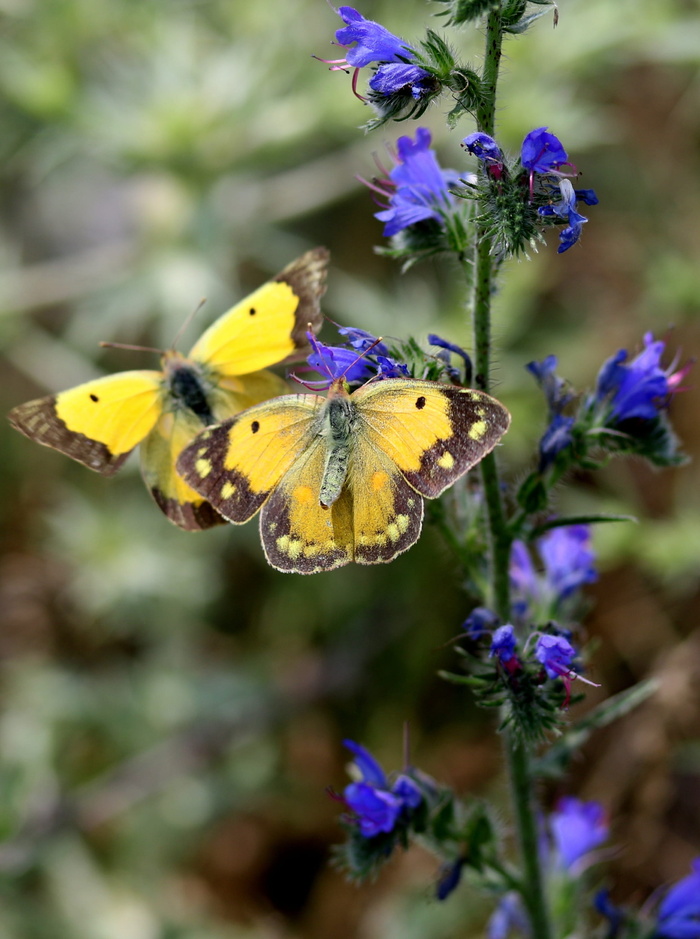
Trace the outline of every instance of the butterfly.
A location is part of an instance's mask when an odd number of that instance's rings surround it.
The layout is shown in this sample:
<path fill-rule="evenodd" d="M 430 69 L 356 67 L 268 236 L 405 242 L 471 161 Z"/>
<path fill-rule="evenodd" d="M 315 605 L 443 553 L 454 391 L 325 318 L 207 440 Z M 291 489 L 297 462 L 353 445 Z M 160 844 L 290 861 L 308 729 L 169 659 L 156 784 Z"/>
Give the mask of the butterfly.
<path fill-rule="evenodd" d="M 62 452 L 107 477 L 115 473 L 139 443 L 143 478 L 156 503 L 170 520 L 185 530 L 203 530 L 224 521 L 207 500 L 188 486 L 175 471 L 175 459 L 205 426 L 221 421 L 259 402 L 289 391 L 283 379 L 266 369 L 271 365 L 297 359 L 307 348 L 306 330 L 317 331 L 321 324 L 320 298 L 324 294 L 328 251 L 320 246 L 302 255 L 276 276 L 218 318 L 197 341 L 187 357 L 172 349 L 162 355 L 161 370 L 125 371 L 76 386 L 72 389 L 25 403 L 13 409 L 9 415 L 10 424 L 31 439 Z"/>
<path fill-rule="evenodd" d="M 331 383 L 327 397 L 303 393 L 267 400 L 202 433 L 178 456 L 177 470 L 225 519 L 238 524 L 250 520 L 260 509 L 260 536 L 268 563 L 280 571 L 309 574 L 341 567 L 351 562 L 366 564 L 389 562 L 416 542 L 422 529 L 423 497 L 435 498 L 494 448 L 509 426 L 510 416 L 505 407 L 484 392 L 425 380 L 393 378 L 367 383 L 351 393 L 342 377 Z"/>

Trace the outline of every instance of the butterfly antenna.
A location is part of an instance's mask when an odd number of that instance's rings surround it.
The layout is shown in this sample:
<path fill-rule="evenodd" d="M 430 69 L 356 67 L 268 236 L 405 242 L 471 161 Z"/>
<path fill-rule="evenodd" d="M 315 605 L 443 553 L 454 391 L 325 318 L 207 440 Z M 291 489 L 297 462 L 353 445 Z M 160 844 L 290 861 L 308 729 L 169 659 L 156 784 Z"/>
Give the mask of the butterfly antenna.
<path fill-rule="evenodd" d="M 203 297 L 192 311 L 188 314 L 178 331 L 171 345 L 171 349 L 175 349 L 177 346 L 182 336 L 195 317 L 200 311 L 206 303 L 206 297 Z"/>
<path fill-rule="evenodd" d="M 163 355 L 163 350 L 145 346 L 128 344 L 110 341 L 100 341 L 99 343 L 100 347 L 107 348 L 114 348 L 133 351 L 137 351 L 155 353 L 159 355 Z"/>

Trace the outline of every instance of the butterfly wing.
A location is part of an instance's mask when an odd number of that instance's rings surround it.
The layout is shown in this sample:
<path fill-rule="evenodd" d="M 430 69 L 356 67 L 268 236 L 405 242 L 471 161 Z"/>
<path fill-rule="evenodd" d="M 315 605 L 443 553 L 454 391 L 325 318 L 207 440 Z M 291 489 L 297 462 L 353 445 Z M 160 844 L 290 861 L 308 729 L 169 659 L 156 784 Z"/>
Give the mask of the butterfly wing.
<path fill-rule="evenodd" d="M 387 563 L 413 545 L 420 535 L 423 516 L 423 499 L 408 483 L 392 461 L 360 423 L 354 445 L 347 492 L 352 500 L 353 561 L 362 564 Z"/>
<path fill-rule="evenodd" d="M 63 392 L 28 402 L 13 409 L 9 415 L 10 424 L 28 437 L 61 452 L 105 476 L 110 476 L 118 470 L 130 452 L 154 427 L 162 411 L 162 373 L 155 371 L 126 371 L 85 383 Z"/>
<path fill-rule="evenodd" d="M 202 431 L 207 423 L 227 420 L 252 405 L 287 392 L 288 388 L 283 379 L 269 371 L 264 370 L 246 377 L 245 385 L 235 376 L 207 389 L 207 393 L 194 402 L 204 405 L 209 415 L 206 419 L 189 405 L 187 401 L 168 392 L 170 386 L 166 380 L 162 413 L 155 426 L 142 443 L 140 448 L 142 475 L 149 490 L 156 503 L 170 520 L 184 530 L 193 531 L 207 529 L 225 521 L 207 501 L 184 482 L 175 469 L 176 458 Z M 199 367 L 169 352 L 165 358 L 166 377 L 172 373 L 172 363 L 176 361 L 178 369 L 190 372 L 195 388 L 202 388 Z"/>
<path fill-rule="evenodd" d="M 210 326 L 200 338 L 190 352 L 190 357 L 209 366 L 220 375 L 246 375 L 275 364 L 296 358 L 307 347 L 306 330 L 318 331 L 321 324 L 320 299 L 325 291 L 326 269 L 329 257 L 327 249 L 319 247 L 304 254 L 271 280 L 233 307 Z"/>
<path fill-rule="evenodd" d="M 177 461 L 177 470 L 186 483 L 213 505 L 223 517 L 235 523 L 245 523 L 257 512 L 295 462 L 312 446 L 314 439 L 313 428 L 318 409 L 326 400 L 315 395 L 286 395 L 260 404 L 219 425 L 208 428 L 183 450 Z"/>
<path fill-rule="evenodd" d="M 352 396 L 362 417 L 362 431 L 375 446 L 383 451 L 416 491 L 429 498 L 435 498 L 493 449 L 506 431 L 510 422 L 509 412 L 497 401 L 483 392 L 433 382 L 410 379 L 390 379 L 363 386 Z"/>

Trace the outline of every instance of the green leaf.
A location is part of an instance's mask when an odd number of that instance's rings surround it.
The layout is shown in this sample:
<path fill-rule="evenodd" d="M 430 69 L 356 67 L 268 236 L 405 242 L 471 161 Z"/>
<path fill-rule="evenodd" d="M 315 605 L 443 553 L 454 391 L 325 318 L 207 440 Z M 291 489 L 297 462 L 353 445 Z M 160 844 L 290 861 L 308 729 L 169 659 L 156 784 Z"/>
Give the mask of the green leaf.
<path fill-rule="evenodd" d="M 575 726 L 565 732 L 553 746 L 533 763 L 533 771 L 536 777 L 557 778 L 564 773 L 574 753 L 586 743 L 594 731 L 609 724 L 633 710 L 657 691 L 659 683 L 657 679 L 649 679 L 610 698 L 598 706 Z"/>

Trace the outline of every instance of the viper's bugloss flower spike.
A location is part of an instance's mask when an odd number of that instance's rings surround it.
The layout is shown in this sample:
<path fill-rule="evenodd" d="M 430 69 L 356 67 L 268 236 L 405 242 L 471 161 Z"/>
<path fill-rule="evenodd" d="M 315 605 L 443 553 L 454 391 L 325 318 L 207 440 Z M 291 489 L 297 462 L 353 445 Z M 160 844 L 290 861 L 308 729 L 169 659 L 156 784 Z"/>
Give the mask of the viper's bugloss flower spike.
<path fill-rule="evenodd" d="M 370 333 L 360 328 L 339 326 L 338 329 L 339 334 L 345 337 L 347 342 L 351 347 L 359 352 L 364 352 L 371 349 L 379 355 L 389 356 L 389 349 L 385 344 Z"/>
<path fill-rule="evenodd" d="M 362 781 L 371 785 L 384 788 L 388 787 L 386 776 L 382 768 L 376 759 L 363 747 L 359 744 L 349 739 L 345 739 L 342 744 L 354 754 L 353 762 L 362 776 Z"/>
<path fill-rule="evenodd" d="M 388 63 L 379 66 L 369 82 L 370 89 L 378 95 L 386 97 L 404 92 L 410 94 L 413 99 L 418 100 L 433 91 L 434 82 L 430 73 L 416 65 L 408 63 Z"/>
<path fill-rule="evenodd" d="M 485 133 L 475 132 L 463 139 L 462 146 L 470 153 L 480 159 L 488 176 L 497 181 L 501 179 L 505 172 L 505 165 L 502 151 L 494 139 Z"/>
<path fill-rule="evenodd" d="M 700 939 L 700 856 L 692 862 L 692 872 L 668 890 L 659 907 L 656 929 L 653 935 L 659 939 Z"/>
<path fill-rule="evenodd" d="M 540 458 L 539 467 L 540 473 L 554 462 L 558 454 L 570 446 L 573 441 L 573 430 L 575 423 L 575 418 L 556 414 L 551 421 L 541 438 L 539 444 L 539 452 Z"/>
<path fill-rule="evenodd" d="M 549 817 L 548 821 L 557 857 L 561 865 L 568 870 L 580 866 L 585 856 L 608 839 L 609 827 L 603 805 L 594 801 L 586 802 L 574 797 L 565 797 L 560 799 L 555 810 Z"/>
<path fill-rule="evenodd" d="M 549 355 L 540 362 L 532 361 L 525 366 L 535 377 L 546 398 L 550 415 L 559 414 L 565 406 L 573 400 L 573 396 L 567 389 L 567 382 L 555 374 L 559 359 L 554 355 Z"/>
<path fill-rule="evenodd" d="M 390 171 L 387 177 L 375 181 L 371 188 L 388 200 L 388 207 L 375 214 L 376 218 L 385 223 L 383 236 L 390 237 L 407 228 L 432 219 L 444 227 L 447 217 L 455 208 L 455 199 L 449 187 L 457 183 L 458 175 L 455 171 L 442 169 L 431 146 L 431 134 L 427 128 L 418 127 L 414 139 L 408 136 L 398 138 L 396 150 L 396 164 Z"/>
<path fill-rule="evenodd" d="M 572 670 L 572 664 L 578 652 L 564 637 L 547 634 L 543 634 L 538 638 L 535 648 L 535 657 L 542 665 L 549 678 L 568 677 Z"/>

